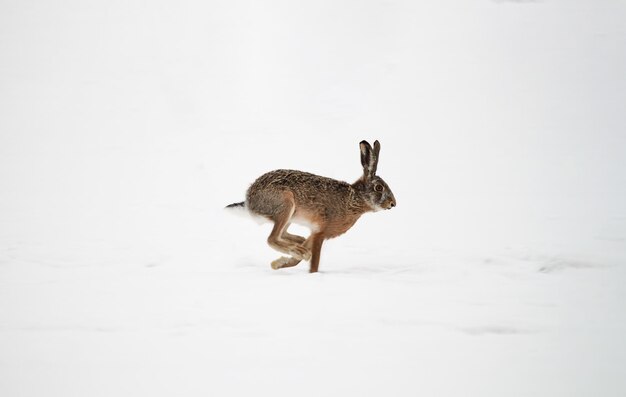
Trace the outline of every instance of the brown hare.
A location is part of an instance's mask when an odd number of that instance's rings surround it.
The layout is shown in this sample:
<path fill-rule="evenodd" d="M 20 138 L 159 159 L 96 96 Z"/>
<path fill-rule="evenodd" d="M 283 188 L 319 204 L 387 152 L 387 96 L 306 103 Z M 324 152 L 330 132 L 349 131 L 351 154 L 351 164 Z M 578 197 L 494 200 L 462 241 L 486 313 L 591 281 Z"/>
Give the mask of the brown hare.
<path fill-rule="evenodd" d="M 245 202 L 230 204 L 226 208 L 244 207 L 251 214 L 275 223 L 267 241 L 271 247 L 290 256 L 280 258 L 272 262 L 271 267 L 275 269 L 295 266 L 303 260 L 310 260 L 310 272 L 318 272 L 321 248 L 324 240 L 336 237 L 348 231 L 364 213 L 384 209 L 390 209 L 396 205 L 395 197 L 388 186 L 376 173 L 380 149 L 379 141 L 375 141 L 373 149 L 367 141 L 361 141 L 360 146 L 363 175 L 353 184 L 296 170 L 277 170 L 266 173 L 257 179 L 247 191 Z M 311 229 L 311 235 L 307 238 L 287 233 L 290 223 L 305 225 Z"/>

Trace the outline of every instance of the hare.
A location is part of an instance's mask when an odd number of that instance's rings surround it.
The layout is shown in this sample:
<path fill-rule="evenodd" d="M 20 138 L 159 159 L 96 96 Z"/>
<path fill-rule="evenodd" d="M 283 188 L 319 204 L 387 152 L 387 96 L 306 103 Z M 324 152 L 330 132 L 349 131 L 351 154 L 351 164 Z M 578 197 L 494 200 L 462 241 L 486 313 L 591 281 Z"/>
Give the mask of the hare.
<path fill-rule="evenodd" d="M 275 170 L 261 176 L 248 188 L 245 202 L 230 204 L 226 208 L 244 207 L 252 214 L 275 224 L 267 240 L 270 247 L 290 256 L 279 258 L 271 263 L 272 269 L 277 269 L 296 266 L 303 260 L 310 260 L 310 273 L 318 271 L 322 244 L 324 240 L 336 237 L 348 231 L 363 213 L 396 207 L 396 200 L 389 187 L 376 173 L 380 149 L 379 141 L 375 141 L 373 150 L 369 142 L 363 141 L 359 143 L 363 175 L 353 184 L 296 170 Z M 300 224 L 311 228 L 311 235 L 306 238 L 288 233 L 287 229 L 291 223 Z"/>

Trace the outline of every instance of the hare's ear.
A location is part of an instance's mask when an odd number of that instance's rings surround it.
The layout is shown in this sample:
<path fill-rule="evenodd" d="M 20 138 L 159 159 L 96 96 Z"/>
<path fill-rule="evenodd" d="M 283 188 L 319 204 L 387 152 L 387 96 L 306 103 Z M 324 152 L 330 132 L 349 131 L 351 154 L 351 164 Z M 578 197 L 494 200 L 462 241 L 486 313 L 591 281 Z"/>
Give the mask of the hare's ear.
<path fill-rule="evenodd" d="M 366 140 L 360 142 L 361 161 L 362 167 L 363 165 L 364 176 L 369 179 L 374 175 L 375 169 L 373 171 L 372 167 L 374 164 L 374 154 L 373 150 L 371 146 Z"/>
<path fill-rule="evenodd" d="M 378 140 L 374 141 L 374 146 L 372 158 L 372 163 L 371 170 L 373 176 L 376 172 L 379 159 L 380 148 L 380 144 Z"/>

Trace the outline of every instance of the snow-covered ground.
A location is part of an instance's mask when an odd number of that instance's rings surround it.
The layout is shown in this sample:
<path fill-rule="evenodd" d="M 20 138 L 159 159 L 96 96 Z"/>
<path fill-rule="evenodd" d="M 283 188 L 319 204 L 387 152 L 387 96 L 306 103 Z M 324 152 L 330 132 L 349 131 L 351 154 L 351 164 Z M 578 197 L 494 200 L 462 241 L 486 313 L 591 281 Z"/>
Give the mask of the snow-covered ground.
<path fill-rule="evenodd" d="M 405 396 L 626 396 L 626 22 L 624 1 L 490 1 L 486 0 L 406 1 L 92 1 L 56 2 L 3 1 L 0 10 L 0 396 Z M 295 168 L 352 182 L 360 175 L 359 140 L 382 141 L 379 173 L 393 189 L 398 205 L 394 210 L 365 215 L 347 235 L 325 242 L 319 274 L 307 274 L 308 264 L 273 272 L 269 263 L 281 255 L 264 244 L 270 228 L 225 212 L 223 206 L 243 199 L 246 188 L 259 175 L 275 168 Z"/>

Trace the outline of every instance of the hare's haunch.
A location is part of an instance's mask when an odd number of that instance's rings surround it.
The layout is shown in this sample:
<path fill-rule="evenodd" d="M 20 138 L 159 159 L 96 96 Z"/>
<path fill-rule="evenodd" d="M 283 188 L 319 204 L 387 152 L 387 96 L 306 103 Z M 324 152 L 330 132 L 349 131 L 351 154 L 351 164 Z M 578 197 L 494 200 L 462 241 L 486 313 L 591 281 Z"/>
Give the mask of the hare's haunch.
<path fill-rule="evenodd" d="M 373 149 L 367 141 L 361 141 L 360 146 L 363 175 L 352 184 L 300 171 L 290 170 L 275 170 L 260 176 L 248 189 L 245 202 L 231 204 L 226 208 L 244 207 L 252 214 L 275 223 L 267 241 L 271 247 L 289 256 L 280 258 L 272 262 L 272 269 L 296 266 L 301 260 L 310 260 L 310 272 L 318 272 L 321 248 L 324 240 L 341 235 L 351 228 L 363 213 L 385 209 L 390 209 L 396 205 L 395 197 L 387 184 L 376 173 L 380 149 L 379 141 L 375 141 Z M 307 238 L 289 234 L 287 229 L 291 223 L 301 224 L 311 228 L 311 235 Z"/>

